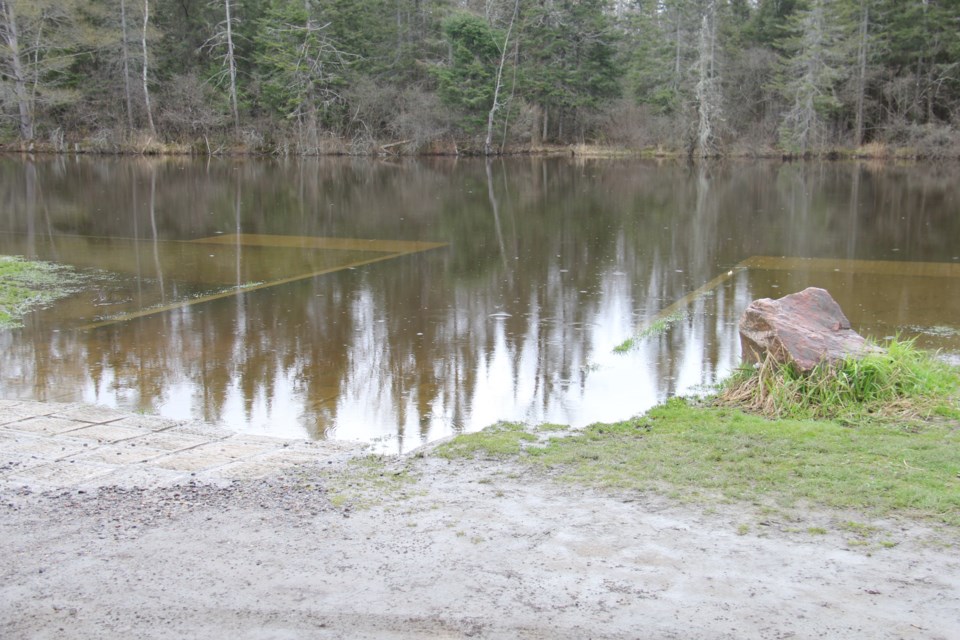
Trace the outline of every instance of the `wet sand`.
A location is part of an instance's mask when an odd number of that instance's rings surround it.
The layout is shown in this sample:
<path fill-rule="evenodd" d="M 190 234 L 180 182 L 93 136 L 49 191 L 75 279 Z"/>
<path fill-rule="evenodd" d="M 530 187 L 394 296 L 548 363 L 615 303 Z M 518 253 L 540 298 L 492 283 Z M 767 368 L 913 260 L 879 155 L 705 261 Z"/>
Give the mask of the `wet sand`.
<path fill-rule="evenodd" d="M 159 486 L 32 487 L 7 481 L 0 492 L 0 638 L 777 638 L 955 638 L 960 613 L 960 561 L 957 532 L 901 520 L 872 521 L 857 514 L 813 511 L 773 514 L 751 504 L 690 505 L 652 494 L 609 494 L 557 482 L 539 472 L 497 461 L 447 461 L 427 453 L 388 459 L 361 472 L 345 458 L 323 458 L 277 469 L 258 478 L 185 479 Z M 849 520 L 870 524 L 872 533 L 862 538 L 841 525 Z"/>

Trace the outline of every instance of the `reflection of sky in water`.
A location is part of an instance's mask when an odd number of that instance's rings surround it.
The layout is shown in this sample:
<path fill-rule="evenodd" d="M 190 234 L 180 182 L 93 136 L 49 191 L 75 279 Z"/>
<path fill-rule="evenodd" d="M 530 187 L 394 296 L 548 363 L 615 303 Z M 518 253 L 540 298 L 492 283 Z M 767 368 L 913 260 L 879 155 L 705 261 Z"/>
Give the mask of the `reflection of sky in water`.
<path fill-rule="evenodd" d="M 158 163 L 99 165 L 119 215 L 109 220 L 93 215 L 83 179 L 68 185 L 72 169 L 83 173 L 87 160 L 73 168 L 42 164 L 32 177 L 22 164 L 7 164 L 0 187 L 13 204 L 0 219 L 0 250 L 84 265 L 107 263 L 137 286 L 116 296 L 130 320 L 96 329 L 75 331 L 98 312 L 83 295 L 30 317 L 24 331 L 0 334 L 0 396 L 92 402 L 186 419 L 206 419 L 246 432 L 290 436 L 331 436 L 376 442 L 381 451 L 408 450 L 430 440 L 504 420 L 582 425 L 629 418 L 671 395 L 702 392 L 737 365 L 739 356 L 738 317 L 750 300 L 821 285 L 833 293 L 857 329 L 878 337 L 901 333 L 958 360 L 959 334 L 924 331 L 923 327 L 956 327 L 960 312 L 960 277 L 899 275 L 893 261 L 955 263 L 956 211 L 928 205 L 957 199 L 956 177 L 892 169 L 878 175 L 847 165 L 749 165 L 716 171 L 646 163 L 596 163 L 588 173 L 575 163 L 552 161 L 384 165 L 371 162 L 215 165 L 197 174 L 189 163 L 175 172 Z M 733 275 L 682 304 L 686 317 L 624 355 L 613 348 L 699 287 L 729 272 Z M 206 295 L 202 303 L 141 317 L 137 308 Z M 370 238 L 445 243 L 445 247 L 406 253 L 405 244 L 356 242 Z M 234 295 L 229 285 L 278 280 L 288 283 Z M 778 258 L 786 255 L 831 259 L 815 268 Z M 881 260 L 862 273 L 835 259 Z M 735 265 L 755 254 L 775 257 L 738 270 Z"/>

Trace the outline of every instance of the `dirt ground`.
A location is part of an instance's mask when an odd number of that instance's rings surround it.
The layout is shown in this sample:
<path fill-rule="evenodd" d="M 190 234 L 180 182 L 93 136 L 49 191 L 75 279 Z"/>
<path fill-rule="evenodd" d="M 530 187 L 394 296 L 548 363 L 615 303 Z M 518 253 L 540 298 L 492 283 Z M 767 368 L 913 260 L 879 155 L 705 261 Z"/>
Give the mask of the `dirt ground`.
<path fill-rule="evenodd" d="M 560 483 L 519 466 L 483 461 L 448 461 L 428 455 L 390 460 L 384 472 L 343 462 L 303 467 L 263 480 L 144 489 L 112 487 L 41 492 L 8 487 L 0 493 L 0 638 L 463 638 L 943 638 L 960 638 L 960 559 L 957 533 L 904 521 L 873 522 L 847 514 L 810 512 L 789 516 L 731 503 L 701 507 L 647 494 L 611 495 Z"/>

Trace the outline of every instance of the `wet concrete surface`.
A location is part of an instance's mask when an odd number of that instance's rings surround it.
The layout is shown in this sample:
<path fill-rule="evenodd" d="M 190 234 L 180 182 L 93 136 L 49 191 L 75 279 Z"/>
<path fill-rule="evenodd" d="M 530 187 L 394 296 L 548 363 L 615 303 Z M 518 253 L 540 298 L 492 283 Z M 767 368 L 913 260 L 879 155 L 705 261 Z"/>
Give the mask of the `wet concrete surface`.
<path fill-rule="evenodd" d="M 362 444 L 352 442 L 295 440 L 234 433 L 204 423 L 180 421 L 153 416 L 129 413 L 99 406 L 77 403 L 50 403 L 16 400 L 0 400 L 0 487 L 27 487 L 35 489 L 116 486 L 161 486 L 178 484 L 186 481 L 213 482 L 258 479 L 304 463 L 346 458 L 362 450 Z"/>

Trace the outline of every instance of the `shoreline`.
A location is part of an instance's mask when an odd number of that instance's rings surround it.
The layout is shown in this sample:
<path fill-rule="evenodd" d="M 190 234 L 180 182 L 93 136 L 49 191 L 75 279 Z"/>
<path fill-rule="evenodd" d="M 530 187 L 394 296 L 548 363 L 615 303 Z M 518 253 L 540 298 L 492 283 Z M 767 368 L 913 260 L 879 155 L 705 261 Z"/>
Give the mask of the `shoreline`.
<path fill-rule="evenodd" d="M 9 559 L 0 572 L 0 635 L 11 638 L 218 638 L 229 632 L 241 637 L 392 638 L 720 638 L 839 637 L 858 639 L 947 638 L 960 614 L 960 565 L 957 533 L 901 518 L 867 518 L 855 512 L 801 508 L 791 515 L 754 504 L 723 501 L 702 505 L 648 491 L 610 491 L 570 484 L 511 461 L 486 458 L 449 460 L 423 450 L 407 456 L 316 458 L 260 476 L 217 480 L 187 476 L 163 486 L 104 485 L 24 489 L 0 483 L 0 551 Z"/>
<path fill-rule="evenodd" d="M 394 144 L 375 145 L 373 150 L 366 152 L 351 152 L 346 148 L 336 148 L 324 151 L 301 153 L 271 149 L 251 149 L 240 146 L 212 151 L 198 150 L 197 143 L 159 143 L 146 148 L 135 145 L 115 145 L 111 148 L 94 148 L 91 143 L 77 142 L 63 148 L 48 144 L 34 142 L 25 147 L 22 143 L 0 143 L 0 155 L 30 155 L 128 157 L 254 158 L 468 158 L 564 157 L 591 159 L 650 159 L 710 162 L 728 160 L 833 161 L 926 162 L 943 162 L 960 161 L 960 155 L 928 156 L 911 147 L 904 147 L 870 144 L 859 147 L 831 147 L 799 155 L 772 148 L 752 149 L 733 148 L 727 152 L 708 157 L 693 156 L 682 150 L 657 147 L 634 148 L 597 144 L 540 145 L 508 148 L 498 153 L 486 155 L 481 149 L 454 145 L 452 149 L 416 150 L 412 152 L 388 151 Z"/>

